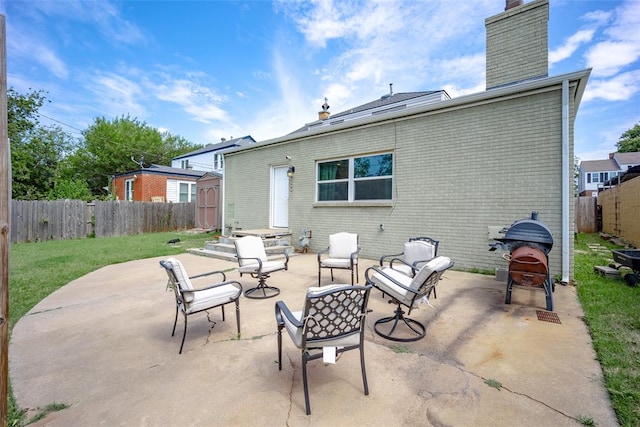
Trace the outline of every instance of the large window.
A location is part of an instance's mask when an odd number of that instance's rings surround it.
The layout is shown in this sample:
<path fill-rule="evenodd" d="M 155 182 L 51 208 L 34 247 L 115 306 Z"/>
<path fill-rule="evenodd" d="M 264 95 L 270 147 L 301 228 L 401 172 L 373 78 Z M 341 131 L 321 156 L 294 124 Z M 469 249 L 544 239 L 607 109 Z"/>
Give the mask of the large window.
<path fill-rule="evenodd" d="M 317 201 L 351 201 L 374 200 L 392 200 L 393 155 L 389 153 L 375 155 L 340 159 L 317 163 Z"/>
<path fill-rule="evenodd" d="M 125 180 L 125 200 L 128 201 L 133 201 L 134 199 L 134 180 L 132 179 L 129 179 Z"/>
<path fill-rule="evenodd" d="M 179 185 L 179 202 L 190 202 L 196 200 L 196 182 L 180 182 Z"/>

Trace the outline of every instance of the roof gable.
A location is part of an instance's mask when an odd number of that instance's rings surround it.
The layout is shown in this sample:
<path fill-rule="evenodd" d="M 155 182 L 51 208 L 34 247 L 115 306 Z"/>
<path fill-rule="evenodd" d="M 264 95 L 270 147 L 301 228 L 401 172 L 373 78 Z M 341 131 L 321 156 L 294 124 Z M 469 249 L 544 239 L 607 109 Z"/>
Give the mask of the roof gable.
<path fill-rule="evenodd" d="M 177 160 L 190 157 L 201 154 L 205 153 L 214 152 L 223 152 L 227 150 L 244 146 L 257 142 L 249 134 L 243 137 L 230 139 L 216 144 L 209 144 L 204 147 L 179 156 L 174 157 L 172 160 Z"/>

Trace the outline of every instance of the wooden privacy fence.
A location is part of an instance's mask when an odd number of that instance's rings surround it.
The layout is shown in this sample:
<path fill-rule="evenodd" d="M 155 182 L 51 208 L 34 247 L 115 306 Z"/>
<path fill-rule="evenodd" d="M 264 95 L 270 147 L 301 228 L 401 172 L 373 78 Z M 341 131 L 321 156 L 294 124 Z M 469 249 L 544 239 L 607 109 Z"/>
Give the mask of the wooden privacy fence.
<path fill-rule="evenodd" d="M 91 203 L 75 200 L 37 201 L 21 201 L 13 200 L 11 207 L 11 243 L 82 238 L 90 236 L 105 237 L 187 229 L 195 227 L 195 203 L 162 203 L 115 201 L 96 201 Z"/>
<path fill-rule="evenodd" d="M 576 198 L 575 205 L 575 228 L 576 232 L 587 233 L 598 233 L 597 201 L 597 197 L 586 196 Z"/>
<path fill-rule="evenodd" d="M 636 177 L 617 186 L 599 192 L 598 197 L 598 203 L 602 209 L 602 231 L 609 234 L 619 237 L 631 243 L 637 247 L 640 247 L 640 222 L 638 219 L 640 216 L 640 177 Z"/>

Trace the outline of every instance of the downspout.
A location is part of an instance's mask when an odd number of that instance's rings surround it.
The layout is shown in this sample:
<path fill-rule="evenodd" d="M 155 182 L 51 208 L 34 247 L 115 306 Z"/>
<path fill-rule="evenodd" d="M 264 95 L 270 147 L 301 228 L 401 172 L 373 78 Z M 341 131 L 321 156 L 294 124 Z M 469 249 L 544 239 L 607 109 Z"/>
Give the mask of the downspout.
<path fill-rule="evenodd" d="M 225 195 L 226 179 L 225 173 L 226 169 L 226 162 L 224 157 L 224 153 L 220 153 L 221 157 L 222 165 L 222 183 L 221 196 L 222 200 L 221 219 L 221 235 L 224 236 L 225 234 L 226 224 L 225 226 L 226 199 Z"/>
<path fill-rule="evenodd" d="M 569 252 L 570 248 L 569 243 L 569 228 L 570 196 L 569 173 L 570 162 L 569 153 L 569 81 L 566 79 L 562 81 L 562 283 L 569 283 Z"/>

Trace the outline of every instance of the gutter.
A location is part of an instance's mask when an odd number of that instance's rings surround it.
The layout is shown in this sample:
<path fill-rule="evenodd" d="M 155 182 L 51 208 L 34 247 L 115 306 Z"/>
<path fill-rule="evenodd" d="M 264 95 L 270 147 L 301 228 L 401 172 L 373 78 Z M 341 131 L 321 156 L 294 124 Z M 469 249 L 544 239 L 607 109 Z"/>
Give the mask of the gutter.
<path fill-rule="evenodd" d="M 562 80 L 562 176 L 562 282 L 566 284 L 569 283 L 569 217 L 570 207 L 569 164 L 570 166 L 569 151 L 569 79 Z"/>

